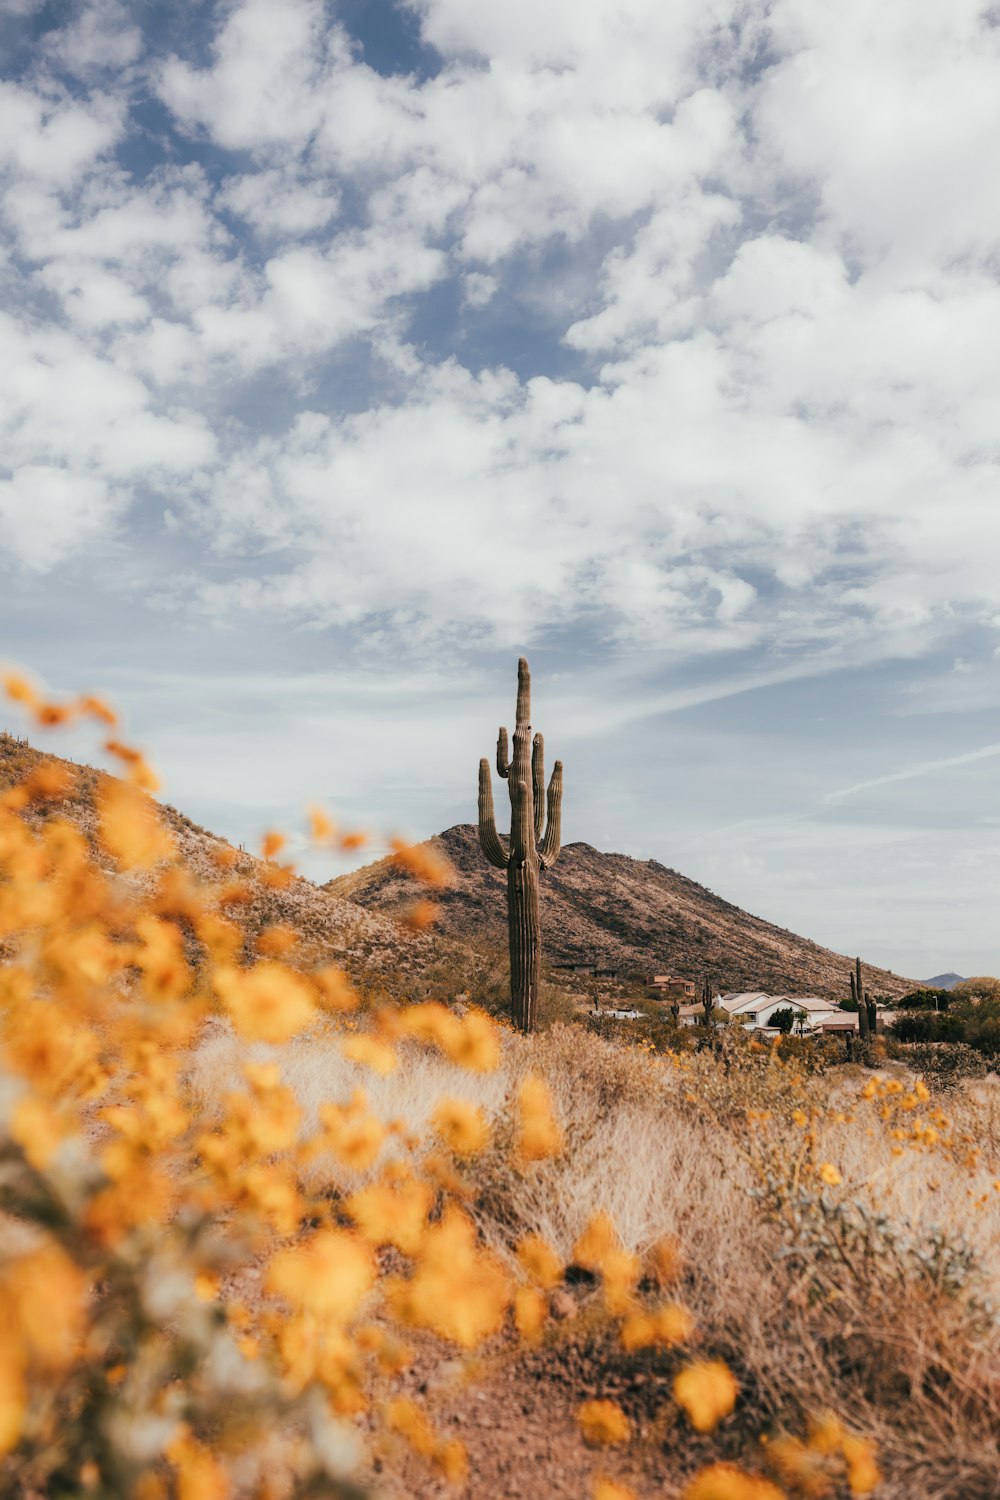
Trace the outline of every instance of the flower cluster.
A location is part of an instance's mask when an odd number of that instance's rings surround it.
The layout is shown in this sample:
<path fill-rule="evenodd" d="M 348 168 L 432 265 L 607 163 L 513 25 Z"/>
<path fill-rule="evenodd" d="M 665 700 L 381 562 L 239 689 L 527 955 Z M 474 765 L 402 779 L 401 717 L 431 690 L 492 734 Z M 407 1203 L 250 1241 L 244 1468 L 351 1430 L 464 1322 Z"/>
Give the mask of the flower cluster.
<path fill-rule="evenodd" d="M 319 1103 L 313 1127 L 276 1061 L 249 1061 L 216 1107 L 206 1108 L 192 1084 L 192 1057 L 206 1028 L 222 1025 L 263 1050 L 311 1031 L 375 1077 L 404 1077 L 408 1058 L 428 1051 L 474 1074 L 496 1071 L 503 1043 L 496 1023 L 474 1007 L 461 1014 L 436 1001 L 363 1010 L 347 975 L 335 967 L 295 964 L 296 932 L 265 927 L 249 951 L 237 916 L 248 894 L 226 849 L 208 879 L 193 876 L 150 794 L 157 781 L 144 756 L 117 739 L 106 742 L 123 775 L 99 777 L 82 816 L 80 780 L 70 764 L 41 760 L 0 802 L 0 1494 L 86 1494 L 144 1500 L 225 1500 L 229 1496 L 357 1496 L 360 1422 L 413 1450 L 451 1484 L 465 1481 L 467 1453 L 400 1384 L 419 1341 L 431 1335 L 464 1356 L 500 1334 L 530 1342 L 543 1337 L 565 1265 L 544 1237 L 528 1233 L 504 1255 L 484 1243 L 471 1209 L 470 1164 L 497 1141 L 499 1123 L 462 1098 L 440 1099 L 422 1135 L 375 1114 L 364 1089 Z M 666 1295 L 683 1265 L 678 1243 L 664 1239 L 641 1257 L 625 1248 L 610 1217 L 596 1214 L 573 1247 L 573 1261 L 599 1278 L 601 1305 L 625 1352 L 682 1349 L 697 1336 L 692 1312 Z M 567 1146 L 557 1102 L 541 1072 L 527 1072 L 510 1104 L 509 1169 L 527 1179 Z M 680 1355 L 672 1395 L 694 1431 L 710 1432 L 734 1412 L 739 1383 L 723 1361 Z M 691 1479 L 687 1500 L 773 1500 L 777 1484 L 718 1463 Z M 96 698 L 53 706 L 22 677 L 7 678 L 8 693 L 42 726 L 87 717 L 114 728 L 114 714 Z M 577 1411 L 581 1440 L 591 1448 L 630 1443 L 635 1424 L 613 1401 L 590 1400 Z M 291 879 L 280 833 L 265 836 L 259 879 L 277 887 Z M 399 845 L 396 862 L 435 887 L 447 877 L 436 857 Z M 837 1451 L 855 1494 L 868 1494 L 864 1454 L 843 1433 Z M 329 816 L 314 808 L 311 836 L 346 847 Z M 602 1475 L 593 1482 L 598 1500 L 629 1500 L 631 1490 Z M 316 1165 L 333 1158 L 356 1181 L 334 1190 Z M 771 1447 L 790 1466 L 792 1447 Z"/>

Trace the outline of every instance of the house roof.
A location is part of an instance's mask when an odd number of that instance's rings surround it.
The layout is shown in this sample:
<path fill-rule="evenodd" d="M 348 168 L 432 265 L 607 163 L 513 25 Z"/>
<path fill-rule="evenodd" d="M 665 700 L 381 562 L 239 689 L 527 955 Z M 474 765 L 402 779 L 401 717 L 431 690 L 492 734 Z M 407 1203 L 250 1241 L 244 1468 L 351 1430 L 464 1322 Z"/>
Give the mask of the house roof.
<path fill-rule="evenodd" d="M 758 1011 L 776 1005 L 804 1011 L 809 1014 L 836 1012 L 838 1008 L 835 1003 L 816 996 L 803 996 L 771 995 L 764 992 L 732 992 L 720 998 L 719 1005 L 731 1014 L 740 1014 L 749 1011 Z"/>

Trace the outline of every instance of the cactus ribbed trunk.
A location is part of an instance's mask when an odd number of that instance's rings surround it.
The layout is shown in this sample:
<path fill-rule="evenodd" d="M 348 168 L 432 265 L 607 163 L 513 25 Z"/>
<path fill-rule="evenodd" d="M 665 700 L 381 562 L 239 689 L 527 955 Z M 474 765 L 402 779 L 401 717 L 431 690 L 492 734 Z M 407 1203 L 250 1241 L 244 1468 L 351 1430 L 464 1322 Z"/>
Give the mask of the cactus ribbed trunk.
<path fill-rule="evenodd" d="M 525 1033 L 537 1028 L 541 956 L 539 905 L 539 872 L 554 863 L 560 848 L 562 764 L 556 761 L 544 805 L 544 744 L 540 733 L 532 740 L 530 722 L 530 673 L 524 657 L 518 663 L 518 688 L 512 761 L 508 761 L 508 736 L 505 728 L 499 730 L 496 762 L 499 775 L 507 780 L 511 804 L 511 833 L 507 849 L 496 831 L 489 762 L 482 758 L 479 771 L 479 842 L 490 864 L 507 871 L 511 1012 L 513 1023 Z"/>
<path fill-rule="evenodd" d="M 859 1036 L 862 1041 L 868 1041 L 871 1031 L 868 1003 L 868 997 L 864 992 L 861 973 L 861 959 L 857 956 L 855 969 L 851 974 L 851 983 L 852 999 L 857 1005 L 859 1020 Z"/>

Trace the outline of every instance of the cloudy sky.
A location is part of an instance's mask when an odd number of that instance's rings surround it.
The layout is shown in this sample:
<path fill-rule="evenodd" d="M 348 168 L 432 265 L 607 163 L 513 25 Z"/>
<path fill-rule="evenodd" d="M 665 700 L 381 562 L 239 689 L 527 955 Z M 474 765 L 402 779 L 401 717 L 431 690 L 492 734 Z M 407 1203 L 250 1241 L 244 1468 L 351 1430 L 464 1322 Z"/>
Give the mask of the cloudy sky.
<path fill-rule="evenodd" d="M 516 655 L 531 658 L 537 725 L 566 764 L 566 837 L 665 862 L 775 922 L 906 974 L 1000 972 L 1000 187 L 1000 8 L 975 0 L 509 0 L 230 0 L 0 0 L 0 425 L 0 653 L 60 691 L 105 690 L 166 775 L 166 797 L 212 828 L 246 844 L 319 798 L 350 823 L 419 837 L 474 816 L 475 765 L 512 713 Z M 76 738 L 72 753 L 97 760 L 97 740 Z"/>

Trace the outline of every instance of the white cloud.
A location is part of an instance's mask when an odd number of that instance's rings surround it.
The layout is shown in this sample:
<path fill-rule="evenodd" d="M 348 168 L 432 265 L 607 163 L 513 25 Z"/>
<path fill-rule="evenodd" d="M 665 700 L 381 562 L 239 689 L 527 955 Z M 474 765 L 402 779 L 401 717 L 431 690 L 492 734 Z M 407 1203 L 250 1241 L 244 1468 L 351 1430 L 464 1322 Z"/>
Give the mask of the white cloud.
<path fill-rule="evenodd" d="M 46 464 L 29 464 L 15 469 L 10 479 L 0 480 L 0 542 L 5 551 L 14 555 L 22 566 L 34 571 L 44 572 L 105 531 L 114 520 L 117 510 L 104 480 Z"/>
<path fill-rule="evenodd" d="M 124 88 L 71 99 L 43 69 L 0 94 L 10 127 L 4 210 L 15 237 L 33 350 L 7 391 L 11 464 L 68 466 L 108 486 L 190 476 L 190 501 L 171 495 L 172 514 L 233 561 L 224 584 L 187 575 L 211 610 L 269 609 L 315 622 L 356 621 L 387 632 L 510 640 L 585 617 L 610 634 L 681 653 L 771 647 L 786 655 L 918 647 L 996 598 L 997 508 L 1000 294 L 989 268 L 1000 233 L 985 196 L 988 156 L 976 143 L 997 123 L 998 39 L 967 0 L 951 8 L 892 0 L 876 13 L 852 0 L 835 17 L 819 3 L 657 5 L 651 0 L 474 8 L 454 0 L 413 0 L 427 41 L 442 54 L 437 76 L 379 76 L 317 0 L 246 0 L 218 10 L 208 61 L 140 59 L 114 0 L 96 0 L 46 43 L 46 64 L 89 78 L 105 36 L 120 33 L 120 64 L 148 77 L 181 130 L 212 146 L 204 166 L 156 165 L 138 180 L 109 155 L 127 129 Z M 528 307 L 539 316 L 511 370 L 478 370 L 406 342 L 422 294 L 453 281 L 460 331 Z M 325 398 L 325 357 L 350 343 L 372 361 L 365 399 Z M 580 359 L 580 381 L 531 376 L 559 340 Z M 255 430 L 261 377 L 279 396 L 264 435 Z M 46 296 L 57 306 L 47 330 L 37 308 Z"/>
<path fill-rule="evenodd" d="M 59 90 L 42 93 L 9 81 L 0 81 L 0 169 L 12 169 L 37 182 L 68 186 L 78 174 L 109 149 L 120 138 L 123 127 L 123 102 L 106 95 L 93 97 L 87 105 L 76 103 Z"/>
<path fill-rule="evenodd" d="M 83 79 L 122 69 L 137 61 L 143 49 L 142 31 L 132 21 L 129 11 L 119 0 L 89 0 L 72 23 L 46 35 L 41 47 L 47 58 L 72 76 Z"/>

